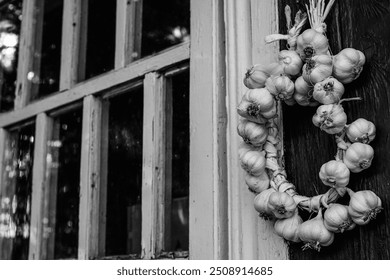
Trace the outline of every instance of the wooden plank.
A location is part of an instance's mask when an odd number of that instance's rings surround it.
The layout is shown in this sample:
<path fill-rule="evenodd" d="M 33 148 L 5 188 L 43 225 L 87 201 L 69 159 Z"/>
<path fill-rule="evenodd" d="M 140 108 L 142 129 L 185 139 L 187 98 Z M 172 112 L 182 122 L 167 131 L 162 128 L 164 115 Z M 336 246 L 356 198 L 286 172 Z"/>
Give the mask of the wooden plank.
<path fill-rule="evenodd" d="M 117 0 L 116 25 L 115 64 L 116 69 L 124 67 L 133 61 L 140 58 L 141 54 L 142 18 L 142 8 L 143 0 Z"/>
<path fill-rule="evenodd" d="M 165 100 L 166 94 L 164 84 L 164 77 L 154 72 L 146 75 L 144 82 L 144 102 L 148 109 L 144 110 L 143 147 L 143 165 L 142 188 L 142 239 L 141 243 L 142 249 L 142 258 L 147 259 L 153 258 L 160 253 L 164 246 L 165 219 L 165 185 L 166 175 L 165 171 L 166 157 L 166 134 L 165 125 L 166 119 Z"/>
<path fill-rule="evenodd" d="M 35 116 L 40 113 L 52 110 L 81 99 L 89 95 L 95 94 L 108 91 L 119 85 L 126 83 L 130 83 L 142 77 L 147 73 L 158 70 L 161 71 L 176 64 L 189 59 L 189 43 L 185 43 L 152 57 L 138 61 L 124 68 L 109 72 L 79 84 L 71 89 L 59 93 L 30 104 L 21 110 L 0 114 L 0 127 L 5 127 Z"/>
<path fill-rule="evenodd" d="M 81 154 L 80 189 L 79 232 L 78 259 L 89 259 L 98 257 L 99 247 L 99 208 L 101 184 L 100 185 L 101 143 L 101 129 L 102 103 L 99 98 L 92 96 L 88 96 L 84 99 L 83 108 L 82 141 Z"/>
<path fill-rule="evenodd" d="M 29 74 L 39 73 L 39 59 L 34 55 L 36 51 L 40 52 L 41 47 L 43 20 L 43 16 L 44 0 L 23 0 L 23 18 L 21 26 L 20 40 L 17 73 L 17 79 L 15 97 L 15 109 L 19 109 L 25 107 L 30 100 L 33 88 L 32 83 L 28 78 Z"/>
<path fill-rule="evenodd" d="M 227 121 L 225 105 L 226 94 L 225 89 L 225 56 L 223 10 L 223 1 L 215 1 L 211 0 L 201 1 L 191 0 L 191 53 L 190 76 L 190 200 L 190 215 L 189 250 L 191 259 L 223 259 L 228 258 L 228 223 L 227 208 L 226 139 L 226 125 Z"/>
<path fill-rule="evenodd" d="M 31 216 L 30 227 L 30 236 L 29 259 L 43 259 L 43 255 L 47 253 L 41 251 L 43 241 L 43 233 L 45 225 L 44 221 L 46 217 L 44 212 L 45 194 L 50 187 L 47 183 L 46 178 L 47 156 L 48 148 L 47 144 L 51 137 L 51 135 L 53 120 L 44 113 L 37 115 L 36 122 L 34 156 L 34 160 L 32 180 Z"/>
<path fill-rule="evenodd" d="M 260 63 L 265 65 L 277 61 L 277 57 L 279 52 L 279 45 L 277 43 L 266 45 L 264 41 L 266 35 L 278 33 L 279 29 L 278 18 L 278 0 L 251 0 L 251 14 L 252 36 L 252 64 Z M 256 229 L 258 249 L 257 250 L 257 259 L 288 259 L 288 250 L 286 242 L 280 237 L 274 233 L 273 223 L 269 221 L 265 221 L 257 218 L 257 231 Z M 279 101 L 277 122 L 279 129 L 279 135 L 281 141 L 278 146 L 280 152 L 280 157 L 283 158 L 283 146 L 282 105 Z M 251 202 L 252 202 L 248 210 L 254 212 L 257 217 L 257 212 L 253 211 L 252 195 Z"/>
<path fill-rule="evenodd" d="M 88 10 L 88 0 L 68 0 L 64 2 L 63 15 L 62 38 L 60 80 L 60 91 L 66 90 L 71 88 L 79 81 L 83 79 L 85 64 L 86 42 Z"/>

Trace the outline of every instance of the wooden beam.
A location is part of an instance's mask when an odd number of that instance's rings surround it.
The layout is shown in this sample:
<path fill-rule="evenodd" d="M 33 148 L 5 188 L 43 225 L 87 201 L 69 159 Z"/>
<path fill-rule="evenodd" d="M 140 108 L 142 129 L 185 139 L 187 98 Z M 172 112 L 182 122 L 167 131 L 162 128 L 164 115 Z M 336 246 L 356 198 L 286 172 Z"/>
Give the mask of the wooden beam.
<path fill-rule="evenodd" d="M 99 207 L 101 186 L 100 182 L 101 146 L 101 130 L 102 102 L 99 98 L 92 96 L 88 96 L 84 99 L 83 108 L 82 141 L 81 153 L 80 184 L 79 237 L 78 259 L 90 259 L 98 257 L 99 249 L 99 227 L 100 223 L 99 212 Z"/>
<path fill-rule="evenodd" d="M 53 95 L 30 104 L 21 110 L 16 110 L 11 112 L 0 114 L 0 127 L 5 127 L 35 116 L 40 113 L 49 111 L 63 106 L 81 99 L 89 95 L 96 94 L 109 91 L 119 85 L 133 82 L 142 77 L 147 73 L 154 71 L 162 71 L 179 63 L 189 59 L 189 43 L 185 43 L 153 57 L 135 62 L 124 68 L 109 72 L 84 82 L 78 84 L 71 89 Z"/>
<path fill-rule="evenodd" d="M 166 214 L 165 209 L 166 151 L 166 112 L 165 107 L 166 93 L 164 83 L 165 78 L 157 73 L 153 72 L 146 75 L 144 82 L 144 103 L 148 110 L 144 109 L 143 146 L 143 165 L 142 188 L 142 258 L 149 259 L 155 257 L 163 249 L 164 245 L 165 222 L 164 218 Z"/>
<path fill-rule="evenodd" d="M 87 36 L 88 0 L 68 0 L 64 2 L 63 16 L 62 37 L 60 81 L 60 91 L 66 90 L 72 88 L 76 83 L 84 78 L 85 66 L 85 59 Z"/>
<path fill-rule="evenodd" d="M 30 227 L 30 236 L 29 259 L 43 259 L 43 255 L 47 256 L 47 252 L 41 251 L 42 245 L 45 241 L 43 239 L 44 226 L 48 225 L 43 222 L 49 217 L 45 217 L 45 206 L 45 193 L 52 187 L 47 182 L 46 171 L 47 173 L 47 162 L 48 142 L 51 138 L 51 134 L 53 125 L 53 120 L 44 113 L 37 115 L 36 122 L 34 156 L 34 160 L 32 180 L 31 216 Z"/>
<path fill-rule="evenodd" d="M 191 0 L 191 53 L 190 76 L 190 196 L 190 231 L 189 244 L 190 259 L 228 259 L 228 240 L 227 191 L 226 186 L 227 182 L 226 165 L 226 126 L 227 122 L 225 104 L 225 56 L 223 6 L 223 0 L 207 0 L 203 1 Z"/>
<path fill-rule="evenodd" d="M 142 22 L 142 12 L 143 0 L 117 0 L 116 24 L 115 67 L 117 69 L 124 67 L 133 61 L 141 57 Z"/>

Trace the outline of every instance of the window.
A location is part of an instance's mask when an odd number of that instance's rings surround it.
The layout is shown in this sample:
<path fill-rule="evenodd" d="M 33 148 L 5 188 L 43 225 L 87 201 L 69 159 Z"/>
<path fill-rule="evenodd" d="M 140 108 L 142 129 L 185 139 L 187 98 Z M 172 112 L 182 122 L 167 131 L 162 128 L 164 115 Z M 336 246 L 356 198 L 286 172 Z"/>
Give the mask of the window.
<path fill-rule="evenodd" d="M 2 200 L 0 218 L 0 258 L 9 259 L 186 258 L 227 258 L 226 130 L 225 81 L 225 54 L 223 17 L 224 9 L 222 0 L 166 0 L 162 6 L 161 1 L 135 0 L 100 1 L 64 0 L 5 0 L 0 3 L 1 23 L 8 14 L 13 23 L 8 31 L 14 38 L 14 54 L 11 76 L 5 66 L 0 64 L 1 85 L 0 102 L 0 196 Z M 8 172 L 21 175 L 23 179 L 10 178 Z M 156 18 L 162 19 L 156 25 Z M 10 228 L 16 233 L 10 235 Z"/>
<path fill-rule="evenodd" d="M 0 3 L 0 32 L 1 36 L 0 79 L 0 133 L 0 166 L 1 170 L 0 193 L 0 259 L 72 259 L 115 258 L 119 255 L 129 258 L 156 258 L 173 254 L 177 257 L 188 257 L 189 243 L 189 85 L 189 0 L 167 1 L 167 9 L 159 11 L 152 1 L 100 1 L 58 0 L 10 1 Z M 175 5 L 183 12 L 180 16 L 171 16 Z M 157 26 L 152 16 L 162 17 L 163 21 Z M 13 57 L 4 55 L 10 52 L 8 48 L 13 48 Z"/>

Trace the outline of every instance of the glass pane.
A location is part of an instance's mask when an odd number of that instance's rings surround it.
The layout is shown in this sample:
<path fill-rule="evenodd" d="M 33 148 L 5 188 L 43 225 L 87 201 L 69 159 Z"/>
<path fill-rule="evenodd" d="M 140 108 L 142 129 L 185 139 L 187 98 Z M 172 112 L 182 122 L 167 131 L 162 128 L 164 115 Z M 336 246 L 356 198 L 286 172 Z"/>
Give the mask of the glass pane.
<path fill-rule="evenodd" d="M 46 241 L 47 258 L 52 259 L 56 259 L 77 258 L 78 251 L 79 209 L 80 179 L 81 134 L 82 132 L 82 109 L 62 115 L 54 120 L 53 138 L 48 143 L 47 169 L 49 189 L 45 199 L 47 207 L 43 220 L 44 226 L 44 238 Z"/>
<path fill-rule="evenodd" d="M 177 75 L 172 78 L 172 92 L 173 100 L 172 104 L 173 111 L 172 116 L 173 120 L 172 127 L 172 191 L 171 216 L 171 233 L 169 242 L 170 246 L 169 251 L 188 251 L 189 247 L 189 146 L 190 142 L 189 135 L 189 73 L 187 72 Z"/>
<path fill-rule="evenodd" d="M 34 65 L 33 70 L 29 72 L 27 78 L 31 83 L 31 99 L 37 99 L 46 96 L 59 90 L 60 69 L 61 57 L 62 22 L 63 14 L 63 0 L 44 0 L 42 7 L 37 6 L 36 9 L 36 25 L 37 31 L 42 28 L 41 34 L 36 34 L 41 39 L 36 39 L 34 55 Z"/>
<path fill-rule="evenodd" d="M 153 0 L 143 0 L 143 13 L 141 55 L 144 57 L 185 41 L 189 41 L 190 25 L 190 0 L 167 0 L 163 1 Z"/>
<path fill-rule="evenodd" d="M 16 1 L 0 1 L 0 112 L 12 110 L 14 106 L 16 74 L 17 61 L 19 41 L 20 29 L 22 14 L 22 0 L 18 0 Z"/>
<path fill-rule="evenodd" d="M 139 88 L 128 93 L 111 99 L 109 107 L 109 141 L 108 164 L 107 214 L 106 237 L 106 255 L 133 254 L 141 254 L 141 203 L 142 171 L 142 146 L 143 124 L 143 89 Z"/>
<path fill-rule="evenodd" d="M 0 259 L 28 259 L 30 228 L 30 219 L 32 184 L 32 175 L 34 140 L 34 126 L 30 125 L 11 132 L 8 139 L 5 144 L 4 169 L 2 172 L 2 184 L 0 206 Z"/>
<path fill-rule="evenodd" d="M 115 50 L 115 39 L 116 17 L 116 1 L 94 0 L 89 0 L 88 9 L 88 23 L 87 46 L 86 69 L 86 79 L 90 78 L 110 70 L 114 68 Z"/>

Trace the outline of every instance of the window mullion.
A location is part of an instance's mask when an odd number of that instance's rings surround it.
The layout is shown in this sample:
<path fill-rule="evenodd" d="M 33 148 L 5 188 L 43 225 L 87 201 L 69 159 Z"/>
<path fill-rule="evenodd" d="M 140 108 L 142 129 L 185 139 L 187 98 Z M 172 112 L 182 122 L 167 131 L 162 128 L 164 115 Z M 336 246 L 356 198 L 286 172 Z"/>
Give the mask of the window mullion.
<path fill-rule="evenodd" d="M 32 189 L 31 210 L 30 235 L 29 259 L 40 259 L 53 258 L 47 251 L 46 241 L 43 235 L 44 227 L 48 225 L 42 221 L 48 221 L 50 220 L 48 216 L 49 212 L 45 207 L 49 202 L 49 198 L 46 194 L 49 192 L 50 185 L 46 178 L 48 143 L 52 136 L 53 126 L 53 120 L 44 113 L 37 115 L 36 122 L 34 157 Z"/>
<path fill-rule="evenodd" d="M 166 194 L 165 192 L 166 180 L 166 139 L 167 135 L 166 126 L 166 97 L 165 78 L 154 72 L 145 75 L 144 86 L 144 107 L 143 158 L 142 208 L 142 258 L 149 259 L 155 257 L 163 250 L 164 246 Z"/>
<path fill-rule="evenodd" d="M 101 99 L 93 96 L 88 96 L 84 99 L 83 108 L 82 141 L 81 153 L 80 194 L 79 231 L 78 259 L 89 259 L 98 257 L 99 251 L 99 228 L 100 224 L 99 211 L 100 194 L 101 186 L 100 173 L 101 155 L 102 103 Z"/>
<path fill-rule="evenodd" d="M 117 14 L 116 27 L 115 62 L 115 69 L 121 68 L 127 65 L 136 59 L 140 57 L 141 46 L 142 24 L 142 8 L 143 0 L 117 0 Z"/>
<path fill-rule="evenodd" d="M 4 183 L 4 176 L 3 174 L 6 166 L 5 161 L 5 154 L 7 145 L 6 144 L 8 138 L 9 140 L 9 132 L 3 128 L 0 128 L 0 197 L 5 188 Z M 1 250 L 1 242 L 0 244 L 0 252 Z"/>
<path fill-rule="evenodd" d="M 21 37 L 19 51 L 17 77 L 17 83 L 15 95 L 15 109 L 19 109 L 25 107 L 29 101 L 31 96 L 32 83 L 28 79 L 28 75 L 31 71 L 39 73 L 39 65 L 35 65 L 37 60 L 34 55 L 37 49 L 40 50 L 42 38 L 43 16 L 44 0 L 24 0 L 23 5 L 23 17 L 21 29 Z"/>
<path fill-rule="evenodd" d="M 63 90 L 69 89 L 79 81 L 84 79 L 85 71 L 85 59 L 87 36 L 88 0 L 64 0 L 63 22 L 62 37 L 61 60 L 60 91 Z"/>

